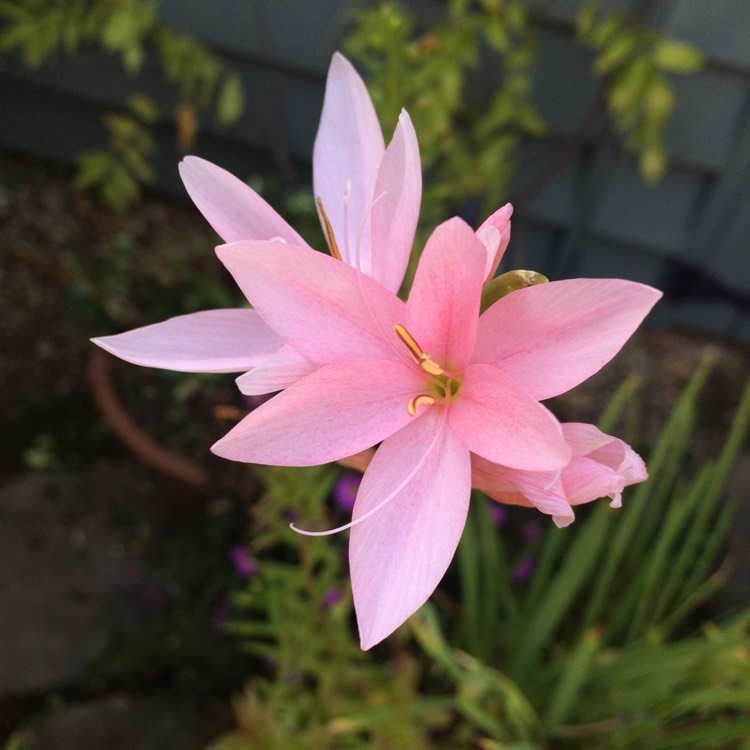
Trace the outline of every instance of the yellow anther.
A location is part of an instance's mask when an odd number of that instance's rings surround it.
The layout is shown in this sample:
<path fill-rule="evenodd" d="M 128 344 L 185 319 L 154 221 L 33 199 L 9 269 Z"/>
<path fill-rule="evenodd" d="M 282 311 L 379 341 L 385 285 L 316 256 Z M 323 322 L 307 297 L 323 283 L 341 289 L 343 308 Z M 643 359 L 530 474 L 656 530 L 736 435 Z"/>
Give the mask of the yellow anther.
<path fill-rule="evenodd" d="M 418 344 L 408 332 L 401 324 L 395 324 L 395 332 L 404 344 L 412 357 L 416 363 L 420 363 L 420 357 L 424 355 L 424 352 Z"/>
<path fill-rule="evenodd" d="M 407 409 L 410 416 L 415 416 L 420 405 L 431 405 L 435 403 L 435 399 L 428 395 L 417 395 L 419 396 L 412 397 L 408 403 Z"/>
<path fill-rule="evenodd" d="M 396 324 L 394 328 L 397 335 L 406 347 L 413 360 L 427 373 L 433 375 L 440 375 L 444 373 L 443 369 L 424 352 L 416 341 L 401 324 Z"/>
<path fill-rule="evenodd" d="M 419 364 L 422 369 L 429 374 L 434 375 L 442 375 L 445 371 L 426 354 L 420 358 Z"/>
<path fill-rule="evenodd" d="M 316 201 L 323 222 L 326 238 L 332 257 L 338 260 L 342 260 L 341 254 L 336 243 L 332 227 L 323 206 L 321 198 L 317 197 Z"/>

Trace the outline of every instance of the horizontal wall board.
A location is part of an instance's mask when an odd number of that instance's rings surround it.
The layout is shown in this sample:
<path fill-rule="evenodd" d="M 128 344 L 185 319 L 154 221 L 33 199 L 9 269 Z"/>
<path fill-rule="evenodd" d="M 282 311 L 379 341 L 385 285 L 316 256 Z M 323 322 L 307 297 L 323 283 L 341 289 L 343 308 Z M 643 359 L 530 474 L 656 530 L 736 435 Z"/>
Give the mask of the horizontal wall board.
<path fill-rule="evenodd" d="M 677 105 L 673 117 L 666 128 L 666 142 L 669 155 L 683 165 L 704 170 L 719 171 L 731 156 L 731 148 L 737 127 L 742 125 L 741 119 L 748 90 L 748 80 L 738 74 L 707 69 L 689 76 L 673 76 L 672 80 L 677 96 Z"/>
<path fill-rule="evenodd" d="M 600 236 L 630 244 L 643 245 L 656 252 L 679 256 L 684 245 L 687 228 L 691 224 L 701 191 L 702 181 L 698 175 L 677 171 L 670 172 L 656 185 L 645 185 L 633 162 L 618 160 L 613 162 L 612 169 L 603 186 L 599 202 L 591 217 L 591 226 Z"/>
<path fill-rule="evenodd" d="M 535 65 L 533 95 L 541 116 L 554 134 L 568 136 L 574 133 L 590 108 L 599 88 L 599 83 L 592 73 L 593 55 L 587 50 L 572 42 L 570 34 L 556 29 L 541 29 L 539 35 L 538 57 Z"/>
<path fill-rule="evenodd" d="M 671 77 L 678 95 L 678 107 L 667 131 L 670 172 L 655 186 L 643 183 L 634 160 L 621 155 L 619 138 L 604 133 L 605 116 L 586 133 L 585 141 L 535 195 L 518 205 L 505 267 L 530 267 L 556 278 L 575 276 L 618 276 L 664 286 L 670 294 L 660 320 L 750 339 L 747 305 L 750 283 L 750 0 L 659 0 L 652 18 L 666 33 L 702 47 L 710 64 L 696 75 Z M 242 0 L 162 0 L 160 11 L 163 22 L 192 33 L 224 55 L 245 86 L 248 109 L 239 123 L 224 130 L 203 116 L 198 137 L 190 151 L 219 164 L 246 180 L 260 174 L 271 184 L 308 185 L 313 143 L 320 115 L 326 70 L 353 11 L 366 1 L 324 0 L 317 2 Z M 83 151 L 107 145 L 107 132 L 100 120 L 104 112 L 122 107 L 129 91 L 142 90 L 162 106 L 163 118 L 156 127 L 158 188 L 185 196 L 176 170 L 180 155 L 170 115 L 179 98 L 173 86 L 164 82 L 155 59 L 149 56 L 139 77 L 128 77 L 115 59 L 88 48 L 74 58 L 29 72 L 11 55 L 0 56 L 0 148 L 70 163 Z M 544 5 L 548 18 L 539 21 L 539 53 L 533 92 L 538 109 L 550 128 L 549 137 L 524 142 L 510 195 L 520 195 L 564 151 L 595 99 L 600 83 L 591 75 L 592 53 L 574 42 L 572 22 L 582 0 L 559 0 Z M 436 0 L 411 0 L 411 6 L 425 18 L 439 18 L 446 5 Z M 601 7 L 634 9 L 641 0 L 606 0 Z M 481 71 L 473 83 L 481 88 Z"/>
<path fill-rule="evenodd" d="M 233 70 L 240 75 L 246 94 L 245 112 L 240 120 L 229 128 L 219 127 L 209 116 L 200 116 L 201 127 L 218 136 L 237 142 L 238 147 L 283 148 L 295 159 L 309 159 L 323 101 L 323 80 L 270 70 L 268 66 L 244 64 L 233 65 Z M 33 71 L 12 60 L 7 62 L 1 80 L 80 101 L 92 114 L 97 108 L 102 112 L 123 107 L 129 93 L 135 91 L 146 94 L 158 105 L 164 116 L 170 116 L 179 100 L 177 90 L 164 80 L 156 63 L 152 58 L 137 76 L 128 76 L 114 59 L 95 50 L 87 50 L 72 58 Z M 40 120 L 44 117 L 44 99 L 40 99 Z"/>
<path fill-rule="evenodd" d="M 667 17 L 661 26 L 666 33 L 696 46 L 712 59 L 750 70 L 750 3 L 746 0 L 672 0 Z"/>
<path fill-rule="evenodd" d="M 356 7 L 364 3 L 350 0 L 316 0 L 312 2 L 300 2 L 296 0 L 274 0 L 270 2 L 251 0 L 207 2 L 203 0 L 160 0 L 160 15 L 165 22 L 195 35 L 212 45 L 241 59 L 269 61 L 275 64 L 296 69 L 312 76 L 324 76 L 332 54 L 338 47 L 346 23 Z"/>
<path fill-rule="evenodd" d="M 545 16 L 562 22 L 571 23 L 575 20 L 577 14 L 581 8 L 581 4 L 580 0 L 556 0 L 543 6 L 542 11 Z M 622 9 L 630 11 L 638 4 L 638 0 L 600 0 L 598 5 L 602 13 L 608 13 L 616 9 Z"/>
<path fill-rule="evenodd" d="M 566 277 L 585 276 L 595 278 L 623 278 L 659 287 L 664 272 L 665 264 L 663 257 L 646 252 L 638 252 L 598 240 L 592 237 L 584 235 L 573 249 L 568 259 L 564 270 Z"/>

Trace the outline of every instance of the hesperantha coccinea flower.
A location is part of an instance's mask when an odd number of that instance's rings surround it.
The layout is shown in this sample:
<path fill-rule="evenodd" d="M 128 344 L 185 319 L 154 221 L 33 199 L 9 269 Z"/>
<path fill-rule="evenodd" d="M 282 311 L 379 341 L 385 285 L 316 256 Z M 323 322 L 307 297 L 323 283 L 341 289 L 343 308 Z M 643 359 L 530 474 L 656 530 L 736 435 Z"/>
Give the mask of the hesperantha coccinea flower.
<path fill-rule="evenodd" d="M 458 218 L 437 227 L 425 249 L 407 303 L 398 298 L 414 237 L 421 196 L 421 175 L 417 139 L 407 113 L 403 112 L 387 149 L 365 85 L 347 60 L 336 53 L 331 63 L 313 161 L 314 191 L 330 256 L 319 255 L 251 188 L 221 168 L 194 156 L 181 163 L 180 174 L 195 203 L 226 244 L 217 250 L 253 307 L 198 312 L 94 341 L 124 360 L 142 365 L 191 372 L 242 372 L 237 385 L 247 397 L 283 391 L 254 411 L 213 448 L 220 456 L 245 462 L 300 466 L 342 460 L 366 450 L 367 468 L 355 500 L 352 523 L 331 532 L 351 527 L 350 557 L 354 598 L 363 649 L 373 646 L 393 631 L 430 596 L 451 561 L 464 525 L 472 484 L 500 502 L 534 506 L 564 526 L 573 520 L 573 506 L 608 494 L 616 504 L 623 487 L 646 477 L 642 462 L 627 445 L 586 425 L 561 425 L 540 401 L 566 391 L 594 373 L 618 351 L 659 297 L 657 290 L 622 280 L 576 280 L 537 284 L 543 277 L 527 272 L 492 280 L 510 238 L 511 205 L 502 206 L 474 232 Z"/>
<path fill-rule="evenodd" d="M 217 253 L 259 315 L 287 344 L 318 367 L 251 413 L 211 449 L 224 458 L 252 463 L 305 466 L 339 460 L 380 444 L 363 476 L 353 512 L 349 553 L 354 600 L 363 648 L 368 649 L 391 633 L 429 597 L 449 566 L 464 527 L 472 482 L 472 458 L 504 469 L 543 479 L 548 487 L 566 480 L 566 466 L 606 446 L 587 448 L 589 437 L 564 428 L 540 401 L 565 392 L 593 374 L 614 356 L 661 295 L 656 289 L 628 281 L 608 279 L 576 279 L 529 286 L 505 295 L 480 314 L 488 266 L 488 248 L 468 225 L 456 217 L 439 226 L 426 243 L 407 302 L 349 265 L 294 245 L 271 242 L 238 242 L 217 248 Z M 560 504 L 550 513 L 564 522 Z M 593 462 L 608 463 L 598 455 Z"/>

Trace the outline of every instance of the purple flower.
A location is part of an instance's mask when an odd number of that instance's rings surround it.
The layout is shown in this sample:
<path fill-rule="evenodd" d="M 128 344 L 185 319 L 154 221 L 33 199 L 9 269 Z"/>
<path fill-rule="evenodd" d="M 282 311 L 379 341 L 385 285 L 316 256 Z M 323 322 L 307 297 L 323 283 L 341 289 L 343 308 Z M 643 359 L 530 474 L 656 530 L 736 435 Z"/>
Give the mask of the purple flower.
<path fill-rule="evenodd" d="M 507 509 L 503 505 L 491 499 L 488 503 L 488 509 L 492 523 L 497 527 L 501 528 L 505 526 L 508 520 L 509 515 Z"/>
<path fill-rule="evenodd" d="M 235 573 L 240 577 L 248 579 L 254 576 L 257 572 L 257 563 L 249 554 L 246 548 L 241 545 L 233 545 L 230 550 L 230 557 Z"/>
<path fill-rule="evenodd" d="M 527 583 L 531 578 L 534 572 L 536 564 L 536 560 L 534 556 L 530 555 L 526 555 L 521 561 L 513 570 L 511 573 L 511 578 L 512 582 L 519 584 Z"/>
<path fill-rule="evenodd" d="M 351 513 L 354 507 L 356 496 L 361 480 L 361 475 L 352 473 L 342 475 L 336 483 L 333 490 L 334 499 L 339 508 L 348 513 Z"/>
<path fill-rule="evenodd" d="M 323 605 L 325 609 L 330 609 L 338 603 L 341 599 L 342 595 L 340 589 L 336 588 L 331 588 L 325 593 L 323 601 Z"/>
<path fill-rule="evenodd" d="M 539 538 L 542 532 L 542 525 L 538 519 L 534 519 L 524 522 L 522 528 L 522 535 L 525 542 L 532 542 Z"/>

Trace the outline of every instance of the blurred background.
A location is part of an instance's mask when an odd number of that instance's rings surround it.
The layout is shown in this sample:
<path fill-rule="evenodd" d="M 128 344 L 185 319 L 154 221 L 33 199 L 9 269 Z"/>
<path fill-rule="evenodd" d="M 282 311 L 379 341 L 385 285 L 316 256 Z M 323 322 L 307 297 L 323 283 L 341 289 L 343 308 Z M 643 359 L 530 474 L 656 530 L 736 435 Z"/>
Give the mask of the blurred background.
<path fill-rule="evenodd" d="M 750 733 L 747 546 L 750 463 L 743 441 L 750 409 L 744 389 L 750 367 L 750 5 L 744 0 L 418 0 L 388 3 L 335 0 L 5 0 L 0 5 L 0 349 L 0 659 L 0 735 L 7 748 L 252 748 L 424 747 L 511 748 L 740 747 Z M 238 305 L 239 295 L 214 258 L 215 235 L 187 199 L 176 169 L 182 155 L 199 154 L 249 182 L 316 247 L 322 246 L 312 195 L 310 163 L 329 61 L 335 49 L 346 53 L 365 77 L 388 141 L 401 107 L 410 111 L 420 142 L 426 184 L 417 248 L 439 220 L 458 213 L 475 226 L 506 200 L 514 202 L 513 237 L 503 268 L 532 268 L 554 279 L 583 276 L 628 278 L 665 291 L 646 328 L 605 371 L 552 405 L 561 419 L 602 422 L 649 457 L 652 481 L 626 498 L 619 522 L 607 508 L 584 509 L 568 536 L 547 527 L 547 519 L 478 499 L 462 548 L 434 604 L 370 657 L 359 654 L 354 637 L 343 538 L 321 542 L 288 538 L 288 519 L 334 526 L 347 518 L 358 478 L 338 467 L 291 471 L 227 465 L 210 456 L 208 447 L 249 409 L 227 376 L 197 376 L 142 370 L 94 353 L 87 340 L 190 311 Z"/>

